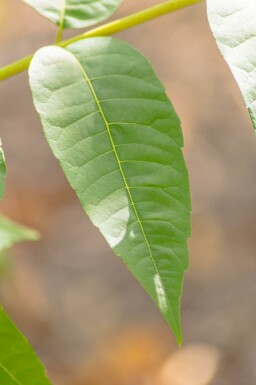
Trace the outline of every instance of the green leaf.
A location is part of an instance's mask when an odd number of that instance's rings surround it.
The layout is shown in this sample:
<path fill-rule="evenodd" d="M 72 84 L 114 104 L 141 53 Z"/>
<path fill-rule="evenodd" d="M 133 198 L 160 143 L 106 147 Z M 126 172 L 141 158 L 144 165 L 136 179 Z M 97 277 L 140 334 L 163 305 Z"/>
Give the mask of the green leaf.
<path fill-rule="evenodd" d="M 256 128 L 256 39 L 256 26 L 255 22 L 256 8 L 256 2 L 251 0 L 207 0 L 207 8 L 209 23 L 218 46 L 229 66 L 235 78 L 242 93 L 245 103 L 250 115 L 255 130 Z"/>
<path fill-rule="evenodd" d="M 122 2 L 122 0 L 22 0 L 26 3 L 31 6 L 42 15 L 63 28 L 81 28 L 88 27 L 101 21 L 107 18 L 113 14 Z"/>
<path fill-rule="evenodd" d="M 38 240 L 39 238 L 39 233 L 36 231 L 21 225 L 17 224 L 3 216 L 0 216 L 0 252 L 1 252 L 11 247 L 15 244 L 22 241 L 29 241 Z"/>
<path fill-rule="evenodd" d="M 1 144 L 1 139 L 0 142 L 0 201 L 3 197 L 5 188 L 5 183 L 4 185 L 6 174 L 6 166 L 4 154 Z"/>
<path fill-rule="evenodd" d="M 0 306 L 0 385 L 51 385 L 47 377 L 44 369 L 28 342 L 8 317 L 2 308 Z"/>
<path fill-rule="evenodd" d="M 84 209 L 92 221 L 100 230 L 115 253 L 121 257 L 127 266 L 158 305 L 163 315 L 174 332 L 180 345 L 182 339 L 180 323 L 180 298 L 182 290 L 184 272 L 187 268 L 188 255 L 186 238 L 190 236 L 190 202 L 188 176 L 181 150 L 183 143 L 179 120 L 161 84 L 148 61 L 136 50 L 124 42 L 111 38 L 94 38 L 81 41 L 69 46 L 68 51 L 58 47 L 47 47 L 38 51 L 32 61 L 29 72 L 31 89 L 36 108 L 40 115 L 46 137 L 53 152 L 60 162 L 69 182 L 76 192 Z"/>

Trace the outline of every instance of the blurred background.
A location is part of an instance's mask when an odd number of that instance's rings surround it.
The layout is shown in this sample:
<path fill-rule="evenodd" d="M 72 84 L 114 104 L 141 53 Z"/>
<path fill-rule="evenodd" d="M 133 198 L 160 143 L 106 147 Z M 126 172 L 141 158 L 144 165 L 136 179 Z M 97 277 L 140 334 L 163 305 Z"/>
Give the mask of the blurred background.
<path fill-rule="evenodd" d="M 19 245 L 12 252 L 10 270 L 0 281 L 0 301 L 12 318 L 29 339 L 44 363 L 55 385 L 255 385 L 256 381 L 256 278 L 256 139 L 237 87 L 211 36 L 207 22 L 205 4 L 193 6 L 124 32 L 117 35 L 142 51 L 150 60 L 163 83 L 182 121 L 185 144 L 184 153 L 189 171 L 193 205 L 190 268 L 186 276 L 182 306 L 184 345 L 179 350 L 170 331 L 153 303 L 117 257 L 111 251 L 102 237 L 84 214 L 74 193 L 68 185 L 57 163 L 46 144 L 38 118 L 33 107 L 26 73 L 0 83 L 0 134 L 6 154 L 8 169 L 6 195 L 0 210 L 13 219 L 41 231 L 42 239 L 38 242 Z M 20 0 L 0 0 L 0 24 L 1 66 L 32 52 L 43 45 L 54 43 L 57 29 Z M 161 2 L 154 0 L 125 0 L 116 16 L 121 16 Z"/>

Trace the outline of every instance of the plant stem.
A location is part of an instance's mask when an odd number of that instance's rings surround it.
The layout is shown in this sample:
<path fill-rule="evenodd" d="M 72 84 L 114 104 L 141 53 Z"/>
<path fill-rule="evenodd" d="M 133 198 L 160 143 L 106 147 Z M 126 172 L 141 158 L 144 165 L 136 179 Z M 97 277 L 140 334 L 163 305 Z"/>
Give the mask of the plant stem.
<path fill-rule="evenodd" d="M 111 35 L 121 31 L 143 23 L 150 20 L 191 5 L 197 3 L 204 1 L 205 0 L 169 0 L 157 5 L 114 21 L 103 25 L 91 30 L 61 42 L 56 43 L 59 46 L 64 47 L 72 43 L 85 38 Z M 28 69 L 30 62 L 32 59 L 34 54 L 32 54 L 0 69 L 0 81 L 8 78 L 24 71 Z"/>
<path fill-rule="evenodd" d="M 62 0 L 62 4 L 61 8 L 59 24 L 58 31 L 56 39 L 56 44 L 60 43 L 62 39 L 63 30 L 65 14 L 66 0 Z"/>
<path fill-rule="evenodd" d="M 63 29 L 61 25 L 58 27 L 58 31 L 56 39 L 56 44 L 59 44 L 61 42 L 62 38 Z"/>

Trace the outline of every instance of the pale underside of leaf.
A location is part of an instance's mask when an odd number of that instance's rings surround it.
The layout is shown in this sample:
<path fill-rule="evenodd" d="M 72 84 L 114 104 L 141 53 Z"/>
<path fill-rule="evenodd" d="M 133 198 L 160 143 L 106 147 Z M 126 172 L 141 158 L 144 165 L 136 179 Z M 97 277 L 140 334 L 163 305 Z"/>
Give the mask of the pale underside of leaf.
<path fill-rule="evenodd" d="M 26 339 L 19 331 L 9 318 L 0 306 L 0 385 L 51 385 L 46 375 L 45 370 Z"/>
<path fill-rule="evenodd" d="M 26 3 L 31 6 L 42 15 L 51 21 L 63 28 L 85 28 L 97 23 L 111 16 L 121 4 L 122 0 L 22 0 Z"/>
<path fill-rule="evenodd" d="M 256 128 L 256 2 L 251 0 L 207 0 L 207 8 L 209 23 L 218 46 L 229 66 L 235 78 L 242 93 L 245 103 L 250 115 L 255 130 Z"/>
<path fill-rule="evenodd" d="M 188 255 L 186 238 L 190 236 L 190 202 L 188 176 L 181 150 L 183 143 L 179 120 L 161 84 L 147 60 L 137 51 L 126 43 L 110 38 L 96 38 L 84 40 L 69 46 L 67 51 L 58 47 L 50 47 L 39 50 L 34 57 L 29 71 L 31 88 L 35 105 L 41 119 L 48 142 L 91 220 L 100 230 L 117 255 L 121 256 L 125 263 L 158 305 L 162 313 L 174 332 L 179 343 L 181 343 L 180 312 L 180 298 L 182 290 L 184 272 L 187 268 Z"/>
<path fill-rule="evenodd" d="M 13 245 L 22 241 L 31 241 L 38 240 L 39 238 L 39 233 L 36 231 L 22 225 L 16 223 L 5 217 L 1 215 L 0 216 L 0 252 L 1 252 L 12 247 Z"/>
<path fill-rule="evenodd" d="M 0 141 L 0 201 L 3 198 L 5 187 L 6 168 L 6 166 L 4 154 L 3 150 L 1 146 L 1 139 Z"/>

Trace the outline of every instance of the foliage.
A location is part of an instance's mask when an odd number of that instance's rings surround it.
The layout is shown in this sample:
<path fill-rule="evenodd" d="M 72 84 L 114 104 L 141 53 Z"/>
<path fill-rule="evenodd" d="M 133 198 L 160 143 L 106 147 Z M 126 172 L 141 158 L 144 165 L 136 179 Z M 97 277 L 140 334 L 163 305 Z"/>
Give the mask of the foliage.
<path fill-rule="evenodd" d="M 27 341 L 12 322 L 0 306 L 0 381 L 1 385 L 51 385 L 46 375 L 43 367 Z"/>
<path fill-rule="evenodd" d="M 4 251 L 12 247 L 13 245 L 22 241 L 34 241 L 39 239 L 39 233 L 36 231 L 21 225 L 20 225 L 1 215 L 0 218 L 0 252 Z"/>
<path fill-rule="evenodd" d="M 116 254 L 120 256 L 128 267 L 156 302 L 167 321 L 174 331 L 179 344 L 181 341 L 179 302 L 181 293 L 184 271 L 187 267 L 188 256 L 186 239 L 190 234 L 190 202 L 187 172 L 180 148 L 183 144 L 179 120 L 163 88 L 146 59 L 136 50 L 122 41 L 107 37 L 89 39 L 69 45 L 66 50 L 58 47 L 44 48 L 37 52 L 30 66 L 29 75 L 35 106 L 40 115 L 47 140 L 55 155 L 59 160 L 71 186 L 75 189 L 83 207 L 92 221 L 100 230 Z"/>
<path fill-rule="evenodd" d="M 252 16 L 256 14 L 256 4 L 254 1 L 246 0 L 232 1 L 234 0 L 207 0 L 207 7 L 209 23 L 217 43 L 234 76 L 243 95 L 244 101 L 250 115 L 255 130 L 256 128 L 256 52 L 255 48 L 256 38 L 255 18 Z"/>
<path fill-rule="evenodd" d="M 29 71 L 30 83 L 35 106 L 40 116 L 47 141 L 87 214 L 106 239 L 111 247 L 154 300 L 174 333 L 179 345 L 182 341 L 180 321 L 180 298 L 182 291 L 183 277 L 188 264 L 187 239 L 190 234 L 190 202 L 188 176 L 181 149 L 183 142 L 179 119 L 160 82 L 148 61 L 135 49 L 122 41 L 107 37 L 85 39 L 90 33 L 73 38 L 66 42 L 60 42 L 63 28 L 76 28 L 90 26 L 112 15 L 122 0 L 22 0 L 59 26 L 57 45 L 40 49 L 34 56 Z M 251 0 L 207 0 L 208 17 L 215 38 L 239 85 L 254 126 L 256 129 L 256 101 L 255 54 L 254 50 L 256 35 L 253 15 L 256 11 L 256 7 Z M 0 384 L 40 385 L 49 384 L 41 366 L 28 344 L 1 309 L 0 314 Z M 91 35 L 95 36 L 104 30 L 104 35 L 115 32 L 201 0 L 169 0 L 164 3 L 114 23 L 98 29 L 92 30 Z M 18 225 L 1 216 L 0 221 L 0 252 L 18 241 L 37 239 L 38 233 Z M 25 69 L 32 57 L 28 57 L 0 70 L 0 79 L 4 79 Z M 3 195 L 6 169 L 3 151 L 0 146 L 0 199 Z"/>
<path fill-rule="evenodd" d="M 92 1 L 74 0 L 22 0 L 30 5 L 42 15 L 62 28 L 82 28 L 90 26 L 103 20 L 112 15 L 118 7 L 122 0 L 96 0 Z"/>

